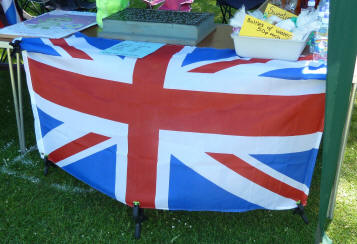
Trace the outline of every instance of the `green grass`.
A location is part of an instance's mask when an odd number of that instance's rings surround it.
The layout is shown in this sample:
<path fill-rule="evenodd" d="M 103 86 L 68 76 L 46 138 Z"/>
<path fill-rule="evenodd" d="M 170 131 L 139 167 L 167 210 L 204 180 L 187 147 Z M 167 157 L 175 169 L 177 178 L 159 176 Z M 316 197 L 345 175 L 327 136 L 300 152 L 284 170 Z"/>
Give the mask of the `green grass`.
<path fill-rule="evenodd" d="M 330 224 L 327 231 L 328 235 L 330 236 L 339 243 L 357 243 L 357 104 L 355 101 L 354 108 L 354 112 L 351 124 L 347 147 L 346 149 L 344 162 L 342 168 L 340 181 L 339 185 L 334 218 Z"/>
<path fill-rule="evenodd" d="M 290 211 L 273 211 L 259 210 L 242 213 L 228 213 L 173 211 L 145 210 L 148 220 L 143 223 L 142 239 L 134 242 L 133 235 L 134 228 L 130 208 L 94 190 L 58 168 L 51 168 L 48 177 L 43 176 L 43 163 L 36 150 L 28 152 L 23 160 L 19 160 L 16 124 L 8 72 L 0 71 L 0 123 L 1 127 L 0 134 L 0 237 L 1 243 L 156 243 L 313 243 L 315 230 L 317 226 L 321 161 L 319 156 L 313 177 L 306 212 L 311 224 L 305 225 L 299 217 Z M 357 165 L 357 112 L 354 113 L 352 125 L 342 172 L 334 220 L 330 223 L 327 232 L 330 238 L 337 243 L 357 243 Z M 32 113 L 28 93 L 24 88 L 25 126 L 26 141 L 28 148 L 35 145 Z M 214 9 L 219 22 L 219 17 L 215 1 L 196 0 L 192 8 L 196 11 L 208 11 Z"/>

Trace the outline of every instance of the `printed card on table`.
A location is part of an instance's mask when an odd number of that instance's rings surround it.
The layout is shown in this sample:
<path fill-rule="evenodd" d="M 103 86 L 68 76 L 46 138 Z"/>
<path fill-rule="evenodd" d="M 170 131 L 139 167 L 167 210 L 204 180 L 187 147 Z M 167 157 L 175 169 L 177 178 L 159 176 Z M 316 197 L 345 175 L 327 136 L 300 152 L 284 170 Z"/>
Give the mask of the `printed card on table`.
<path fill-rule="evenodd" d="M 261 37 L 265 38 L 280 39 L 291 39 L 293 35 L 292 33 L 276 26 L 256 18 L 249 15 L 246 15 L 239 35 L 242 36 Z"/>
<path fill-rule="evenodd" d="M 137 58 L 142 58 L 154 52 L 165 44 L 161 43 L 142 42 L 136 41 L 123 41 L 113 46 L 102 51 L 103 54 L 112 55 L 117 55 L 130 57 Z"/>
<path fill-rule="evenodd" d="M 284 20 L 287 19 L 294 17 L 298 17 L 296 15 L 292 13 L 274 5 L 270 3 L 269 3 L 266 8 L 265 12 L 263 13 L 266 14 L 268 18 L 269 17 L 273 15 L 277 16 Z"/>

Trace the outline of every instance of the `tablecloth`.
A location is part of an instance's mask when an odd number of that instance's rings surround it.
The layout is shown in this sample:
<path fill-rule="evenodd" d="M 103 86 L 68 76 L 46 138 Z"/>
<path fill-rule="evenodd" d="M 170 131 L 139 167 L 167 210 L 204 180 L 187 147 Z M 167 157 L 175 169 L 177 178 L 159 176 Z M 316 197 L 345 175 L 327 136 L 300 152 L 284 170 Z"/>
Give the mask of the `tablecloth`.
<path fill-rule="evenodd" d="M 130 206 L 137 200 L 143 208 L 179 210 L 197 210 L 242 212 L 255 209 L 295 209 L 297 201 L 306 204 L 311 180 L 323 129 L 326 67 L 311 62 L 311 56 L 301 58 L 295 62 L 244 58 L 238 57 L 232 49 L 199 48 L 190 46 L 166 45 L 142 59 L 102 54 L 102 50 L 115 45 L 121 41 L 86 37 L 80 33 L 65 39 L 25 38 L 21 42 L 29 92 L 34 116 L 37 144 L 41 157 L 46 157 L 70 174 L 107 195 Z"/>

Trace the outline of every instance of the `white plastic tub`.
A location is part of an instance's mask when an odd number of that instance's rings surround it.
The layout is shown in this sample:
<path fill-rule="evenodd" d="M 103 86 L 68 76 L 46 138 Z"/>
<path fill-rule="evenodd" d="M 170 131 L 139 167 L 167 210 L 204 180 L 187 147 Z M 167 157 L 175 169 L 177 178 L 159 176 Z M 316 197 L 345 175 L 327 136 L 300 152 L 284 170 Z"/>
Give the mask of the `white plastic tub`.
<path fill-rule="evenodd" d="M 279 59 L 283 60 L 296 61 L 299 57 L 304 49 L 306 45 L 308 37 L 302 41 L 293 40 L 273 39 L 254 37 L 240 36 L 236 33 L 232 33 L 231 36 L 233 38 L 236 54 L 242 57 L 256 58 L 269 59 Z"/>

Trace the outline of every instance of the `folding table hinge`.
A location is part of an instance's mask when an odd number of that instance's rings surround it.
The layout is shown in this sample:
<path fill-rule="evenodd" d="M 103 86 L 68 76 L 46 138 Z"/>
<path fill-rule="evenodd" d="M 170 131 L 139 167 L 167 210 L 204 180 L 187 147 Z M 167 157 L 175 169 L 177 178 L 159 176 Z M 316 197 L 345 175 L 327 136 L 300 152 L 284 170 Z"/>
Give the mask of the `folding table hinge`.
<path fill-rule="evenodd" d="M 20 47 L 21 40 L 16 40 L 12 42 L 10 42 L 10 44 L 13 48 L 11 54 L 12 58 L 14 54 L 22 52 L 21 51 L 21 45 Z"/>

